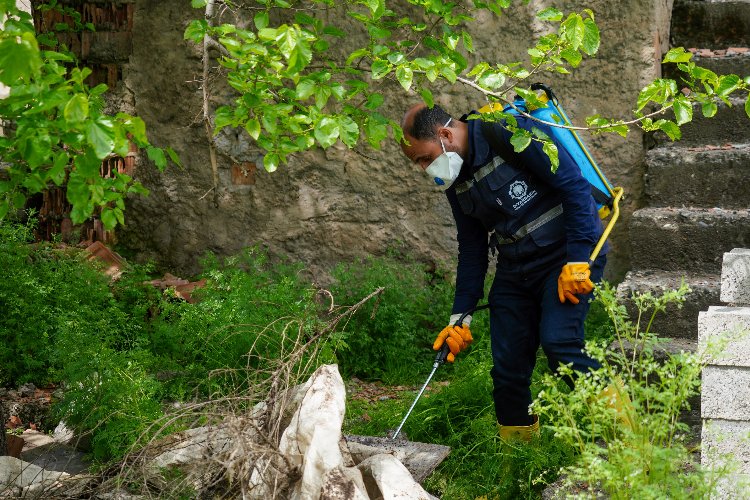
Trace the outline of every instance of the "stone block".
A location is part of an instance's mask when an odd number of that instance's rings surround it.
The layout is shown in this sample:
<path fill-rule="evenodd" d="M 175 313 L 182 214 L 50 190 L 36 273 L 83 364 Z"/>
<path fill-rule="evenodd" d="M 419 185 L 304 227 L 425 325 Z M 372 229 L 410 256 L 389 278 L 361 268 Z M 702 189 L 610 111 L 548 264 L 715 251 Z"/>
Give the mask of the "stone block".
<path fill-rule="evenodd" d="M 708 311 L 699 312 L 698 325 L 698 335 L 699 345 L 703 348 L 710 342 L 723 342 L 726 338 L 727 343 L 711 363 L 717 365 L 744 367 L 750 367 L 750 308 L 744 307 L 711 306 Z"/>
<path fill-rule="evenodd" d="M 750 305 L 750 249 L 740 248 L 736 248 L 724 254 L 721 278 L 721 301 L 739 305 Z"/>
<path fill-rule="evenodd" d="M 703 371 L 701 402 L 701 414 L 703 418 L 750 421 L 750 369 L 734 367 L 712 366 L 707 366 Z"/>
<path fill-rule="evenodd" d="M 635 211 L 630 220 L 631 260 L 633 269 L 659 269 L 671 271 L 690 270 L 699 270 L 704 273 L 721 273 L 723 254 L 739 247 L 745 246 L 750 239 L 750 209 L 727 210 L 716 208 L 647 208 Z"/>
<path fill-rule="evenodd" d="M 649 150 L 646 155 L 647 172 L 644 177 L 647 200 L 650 207 L 681 206 L 735 208 L 739 209 L 747 207 L 750 196 L 750 183 L 746 181 L 750 176 L 750 144 L 692 147 L 676 143 Z"/>
<path fill-rule="evenodd" d="M 650 330 L 662 337 L 688 339 L 697 339 L 697 322 L 700 313 L 713 305 L 718 305 L 720 287 L 719 274 L 696 274 L 683 271 L 663 271 L 646 269 L 627 272 L 626 279 L 617 286 L 617 293 L 618 299 L 627 309 L 630 318 L 636 320 L 638 312 L 634 302 L 631 297 L 636 293 L 651 293 L 656 296 L 661 295 L 668 290 L 678 289 L 683 281 L 690 287 L 691 291 L 686 297 L 685 303 L 680 308 L 675 304 L 667 305 L 666 310 L 657 314 Z"/>

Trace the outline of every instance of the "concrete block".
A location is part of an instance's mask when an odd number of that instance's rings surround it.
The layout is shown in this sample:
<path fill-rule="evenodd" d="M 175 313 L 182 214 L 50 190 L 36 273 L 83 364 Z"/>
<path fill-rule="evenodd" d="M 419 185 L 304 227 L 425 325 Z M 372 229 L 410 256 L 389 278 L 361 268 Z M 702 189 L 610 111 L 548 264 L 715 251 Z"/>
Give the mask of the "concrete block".
<path fill-rule="evenodd" d="M 724 302 L 739 305 L 750 305 L 750 249 L 740 248 L 736 248 L 724 254 L 721 276 L 721 301 Z"/>
<path fill-rule="evenodd" d="M 712 360 L 711 365 L 746 367 L 750 367 L 750 307 L 737 307 L 711 306 L 708 311 L 700 312 L 698 320 L 698 340 L 700 348 L 705 348 L 708 343 L 721 342 L 727 342 L 722 351 Z"/>
<path fill-rule="evenodd" d="M 708 366 L 702 371 L 701 414 L 703 418 L 750 421 L 750 369 L 744 368 L 716 366 Z"/>
<path fill-rule="evenodd" d="M 738 467 L 737 472 L 741 473 L 750 474 L 750 421 L 733 421 L 720 419 L 704 420 L 701 436 L 702 451 L 701 460 L 703 465 L 714 463 L 722 457 L 731 454 Z"/>

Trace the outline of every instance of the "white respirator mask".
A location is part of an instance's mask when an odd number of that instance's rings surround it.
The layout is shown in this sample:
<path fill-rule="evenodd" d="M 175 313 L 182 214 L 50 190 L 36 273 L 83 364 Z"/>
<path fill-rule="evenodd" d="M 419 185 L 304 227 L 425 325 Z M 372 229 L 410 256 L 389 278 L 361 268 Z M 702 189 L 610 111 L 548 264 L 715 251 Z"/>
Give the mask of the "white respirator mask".
<path fill-rule="evenodd" d="M 453 183 L 459 175 L 463 162 L 463 160 L 459 154 L 455 152 L 447 152 L 441 138 L 440 142 L 444 153 L 437 157 L 424 171 L 431 177 L 441 190 L 447 190 Z M 452 118 L 450 118 L 443 127 L 447 127 Z"/>

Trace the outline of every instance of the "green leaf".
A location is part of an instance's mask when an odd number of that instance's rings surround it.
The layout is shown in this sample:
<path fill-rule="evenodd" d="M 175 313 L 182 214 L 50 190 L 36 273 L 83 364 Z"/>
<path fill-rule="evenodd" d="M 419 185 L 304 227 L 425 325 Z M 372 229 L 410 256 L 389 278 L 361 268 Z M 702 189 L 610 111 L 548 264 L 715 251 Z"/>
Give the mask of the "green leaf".
<path fill-rule="evenodd" d="M 166 158 L 164 151 L 160 148 L 149 146 L 147 149 L 147 155 L 150 160 L 154 162 L 157 167 L 161 170 L 165 168 L 167 163 Z"/>
<path fill-rule="evenodd" d="M 684 97 L 679 97 L 673 102 L 673 107 L 677 124 L 680 125 L 690 122 L 692 120 L 693 112 L 691 103 Z"/>
<path fill-rule="evenodd" d="M 38 45 L 33 33 L 24 33 L 20 36 L 15 36 L 6 38 L 0 41 L 0 82 L 4 83 L 8 86 L 16 86 L 21 81 L 28 81 L 32 76 L 38 72 L 42 65 L 42 61 L 40 55 Z"/>
<path fill-rule="evenodd" d="M 342 142 L 350 148 L 354 147 L 357 143 L 359 138 L 359 128 L 357 124 L 353 119 L 346 115 L 340 115 L 338 118 L 338 123 Z"/>
<path fill-rule="evenodd" d="M 579 51 L 568 48 L 564 50 L 559 55 L 564 58 L 573 68 L 578 67 L 582 60 L 582 56 Z"/>
<path fill-rule="evenodd" d="M 62 185 L 65 180 L 66 174 L 66 168 L 69 162 L 69 158 L 67 152 L 61 151 L 56 156 L 52 166 L 47 173 L 47 177 L 53 181 L 58 186 Z"/>
<path fill-rule="evenodd" d="M 693 56 L 693 54 L 687 51 L 682 47 L 677 47 L 670 49 L 664 57 L 661 63 L 680 63 L 689 62 Z"/>
<path fill-rule="evenodd" d="M 183 167 L 183 166 L 179 157 L 177 153 L 170 147 L 166 147 L 165 149 L 171 161 L 179 167 Z"/>
<path fill-rule="evenodd" d="M 382 94 L 377 93 L 373 93 L 368 96 L 367 101 L 364 107 L 369 110 L 374 110 L 381 106 L 384 102 L 384 98 Z"/>
<path fill-rule="evenodd" d="M 202 8 L 206 6 L 208 2 L 206 1 L 208 0 L 191 0 L 191 6 L 194 8 Z"/>
<path fill-rule="evenodd" d="M 744 109 L 749 118 L 750 118 L 750 93 L 748 93 L 748 95 L 746 98 L 744 106 Z"/>
<path fill-rule="evenodd" d="M 592 19 L 588 18 L 584 20 L 584 33 L 581 46 L 582 50 L 588 55 L 591 56 L 597 53 L 600 43 L 600 33 L 597 25 Z"/>
<path fill-rule="evenodd" d="M 77 170 L 74 170 L 69 177 L 67 184 L 66 197 L 73 206 L 86 204 L 89 199 L 90 194 L 86 180 Z"/>
<path fill-rule="evenodd" d="M 641 110 L 651 101 L 661 105 L 665 103 L 667 99 L 671 98 L 676 91 L 676 85 L 673 80 L 657 79 L 642 90 L 639 95 L 637 102 L 637 111 Z"/>
<path fill-rule="evenodd" d="M 297 84 L 296 91 L 296 97 L 300 100 L 304 100 L 312 96 L 315 91 L 316 87 L 316 82 L 310 79 L 303 79 Z"/>
<path fill-rule="evenodd" d="M 398 66 L 395 73 L 397 79 L 401 85 L 405 89 L 403 90 L 409 91 L 411 87 L 413 79 L 413 70 L 406 66 Z"/>
<path fill-rule="evenodd" d="M 462 31 L 462 40 L 463 44 L 467 51 L 467 52 L 472 53 L 473 51 L 473 41 L 469 33 L 465 31 Z"/>
<path fill-rule="evenodd" d="M 713 117 L 717 112 L 718 109 L 716 104 L 711 101 L 707 102 L 703 102 L 701 106 L 702 108 L 702 113 L 704 117 L 709 118 Z"/>
<path fill-rule="evenodd" d="M 89 111 L 89 102 L 85 95 L 81 94 L 75 94 L 67 103 L 64 109 L 64 113 L 63 113 L 65 120 L 72 124 L 76 124 L 82 122 L 88 117 Z"/>
<path fill-rule="evenodd" d="M 199 19 L 193 20 L 187 26 L 183 35 L 183 39 L 193 41 L 194 43 L 198 43 L 202 42 L 204 37 L 207 32 L 208 28 L 208 22 L 204 19 Z"/>
<path fill-rule="evenodd" d="M 100 118 L 95 121 L 89 122 L 86 131 L 86 140 L 92 147 L 96 155 L 100 160 L 105 158 L 113 151 L 115 143 L 115 137 L 114 130 L 111 120 L 104 118 Z"/>
<path fill-rule="evenodd" d="M 384 77 L 391 71 L 392 67 L 391 63 L 386 60 L 378 59 L 372 63 L 371 70 L 373 79 L 380 79 Z"/>
<path fill-rule="evenodd" d="M 586 35 L 586 27 L 583 19 L 580 14 L 573 13 L 569 15 L 567 19 L 561 24 L 561 31 L 564 38 L 571 46 L 574 50 L 578 50 L 581 46 Z"/>
<path fill-rule="evenodd" d="M 739 87 L 741 80 L 739 76 L 732 74 L 728 75 L 722 75 L 719 79 L 719 83 L 716 89 L 717 94 L 722 97 L 726 97 Z"/>
<path fill-rule="evenodd" d="M 681 136 L 681 130 L 677 124 L 671 121 L 667 120 L 660 120 L 655 124 L 673 141 L 679 139 Z"/>
<path fill-rule="evenodd" d="M 274 172 L 278 168 L 279 162 L 279 155 L 275 153 L 267 153 L 263 158 L 263 165 L 265 170 L 270 173 Z"/>
<path fill-rule="evenodd" d="M 513 134 L 510 140 L 511 144 L 513 145 L 514 151 L 519 153 L 523 151 L 530 145 L 531 141 L 530 133 L 523 129 L 516 129 Z"/>
<path fill-rule="evenodd" d="M 557 9 L 553 7 L 549 7 L 539 11 L 536 15 L 537 18 L 544 21 L 561 21 L 563 17 L 563 13 Z"/>
<path fill-rule="evenodd" d="M 550 140 L 544 140 L 542 148 L 544 153 L 549 157 L 551 165 L 551 171 L 555 173 L 559 165 L 559 154 L 557 146 Z"/>
<path fill-rule="evenodd" d="M 244 128 L 253 139 L 257 140 L 260 134 L 261 130 L 260 123 L 258 119 L 253 117 L 246 121 Z"/>
<path fill-rule="evenodd" d="M 327 148 L 334 144 L 338 138 L 340 132 L 338 122 L 329 116 L 325 116 L 315 125 L 314 134 L 315 138 L 323 148 Z"/>
<path fill-rule="evenodd" d="M 434 100 L 432 92 L 428 89 L 425 88 L 420 90 L 420 94 L 422 98 L 426 105 L 430 108 L 434 107 Z"/>
<path fill-rule="evenodd" d="M 331 90 L 330 86 L 324 85 L 326 86 L 320 85 L 315 88 L 315 98 L 316 106 L 319 110 L 325 107 L 331 95 Z"/>
<path fill-rule="evenodd" d="M 254 17 L 254 22 L 256 29 L 260 30 L 266 28 L 269 24 L 269 15 L 268 11 L 259 11 Z"/>
<path fill-rule="evenodd" d="M 490 90 L 494 90 L 498 88 L 502 87 L 505 82 L 505 77 L 501 72 L 488 71 L 481 76 L 477 81 L 478 84 Z"/>
<path fill-rule="evenodd" d="M 103 207 L 101 211 L 101 220 L 106 230 L 110 230 L 114 229 L 117 224 L 117 219 L 115 215 L 114 210 L 107 207 Z"/>

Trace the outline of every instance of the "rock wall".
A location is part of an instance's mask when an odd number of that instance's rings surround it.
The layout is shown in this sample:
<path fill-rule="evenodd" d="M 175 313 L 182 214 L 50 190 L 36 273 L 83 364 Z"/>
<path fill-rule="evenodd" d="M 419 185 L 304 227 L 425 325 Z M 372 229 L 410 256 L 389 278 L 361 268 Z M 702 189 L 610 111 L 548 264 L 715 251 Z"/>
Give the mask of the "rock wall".
<path fill-rule="evenodd" d="M 200 257 L 208 250 L 227 256 L 248 245 L 266 245 L 273 251 L 304 262 L 315 272 L 335 262 L 369 254 L 381 254 L 391 247 L 404 248 L 426 262 L 449 262 L 456 254 L 455 230 L 445 197 L 428 183 L 425 175 L 406 161 L 392 140 L 379 152 L 360 147 L 354 152 L 342 146 L 298 156 L 272 175 L 259 168 L 261 156 L 244 133 L 221 134 L 219 164 L 220 183 L 216 198 L 211 194 L 212 176 L 204 128 L 201 122 L 200 49 L 181 37 L 189 19 L 200 16 L 200 11 L 187 8 L 184 0 L 134 0 L 132 53 L 122 72 L 125 94 L 120 100 L 146 121 L 153 144 L 173 147 L 183 159 L 185 169 L 171 168 L 160 174 L 142 158 L 138 176 L 152 192 L 148 198 L 133 198 L 126 214 L 127 226 L 118 233 L 120 244 L 141 260 L 151 259 L 177 272 L 196 272 Z M 667 44 L 671 0 L 567 1 L 554 3 L 561 10 L 592 8 L 601 31 L 602 43 L 599 54 L 570 76 L 555 76 L 548 79 L 574 121 L 590 114 L 627 118 L 641 87 L 660 74 L 660 56 Z M 627 218 L 641 203 L 645 146 L 643 135 L 634 130 L 626 140 L 614 135 L 589 138 L 590 148 L 613 183 L 626 188 L 622 219 L 611 237 L 613 248 L 606 277 L 618 281 L 628 268 Z M 468 27 L 474 39 L 477 59 L 502 62 L 525 59 L 525 50 L 544 28 L 534 21 L 533 13 L 553 2 L 533 0 L 526 6 L 519 2 L 500 19 L 483 14 Z M 481 96 L 474 91 L 441 83 L 434 91 L 437 101 L 456 117 L 482 104 Z M 384 113 L 399 121 L 405 109 L 420 97 L 404 94 L 400 86 L 385 82 L 382 87 L 387 96 Z"/>

